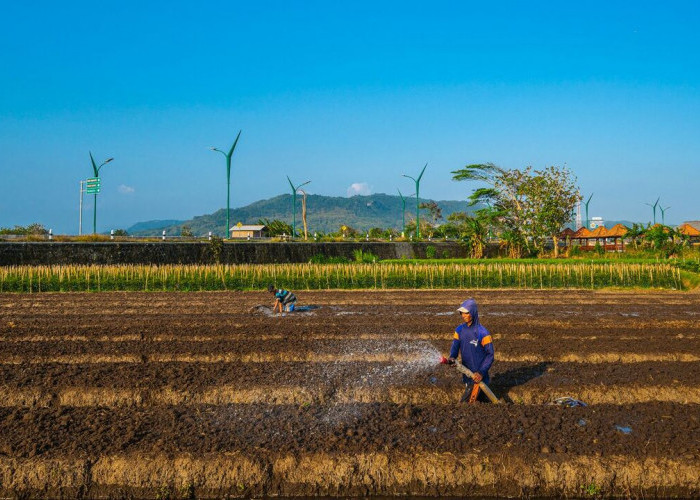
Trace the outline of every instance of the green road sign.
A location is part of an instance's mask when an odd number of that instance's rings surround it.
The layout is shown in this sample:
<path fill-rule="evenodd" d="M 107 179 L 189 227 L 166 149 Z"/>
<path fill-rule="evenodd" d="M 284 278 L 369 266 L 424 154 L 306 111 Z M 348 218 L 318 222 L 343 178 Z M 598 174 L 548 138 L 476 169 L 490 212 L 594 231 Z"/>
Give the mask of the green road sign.
<path fill-rule="evenodd" d="M 98 176 L 94 178 L 90 178 L 86 179 L 86 194 L 97 194 L 100 192 L 101 184 L 101 180 Z"/>

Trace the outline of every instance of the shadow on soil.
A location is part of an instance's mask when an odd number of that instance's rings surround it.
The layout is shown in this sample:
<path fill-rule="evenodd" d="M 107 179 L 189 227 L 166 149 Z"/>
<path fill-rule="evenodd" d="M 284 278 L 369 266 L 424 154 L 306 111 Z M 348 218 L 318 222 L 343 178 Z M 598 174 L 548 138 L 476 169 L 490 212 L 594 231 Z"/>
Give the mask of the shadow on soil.
<path fill-rule="evenodd" d="M 514 403 L 509 394 L 511 389 L 524 384 L 531 380 L 541 376 L 546 373 L 547 369 L 553 362 L 540 362 L 533 365 L 523 366 L 501 373 L 495 374 L 491 383 L 494 391 L 505 401 L 509 403 Z"/>

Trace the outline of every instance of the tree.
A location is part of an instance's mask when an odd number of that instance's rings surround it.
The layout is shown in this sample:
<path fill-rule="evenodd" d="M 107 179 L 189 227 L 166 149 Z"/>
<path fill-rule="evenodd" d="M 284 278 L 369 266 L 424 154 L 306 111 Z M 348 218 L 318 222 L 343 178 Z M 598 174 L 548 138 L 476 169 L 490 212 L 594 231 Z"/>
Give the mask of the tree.
<path fill-rule="evenodd" d="M 283 221 L 276 219 L 271 221 L 268 219 L 259 219 L 257 224 L 266 226 L 268 236 L 277 236 L 288 235 L 288 236 L 292 234 L 292 226 Z"/>
<path fill-rule="evenodd" d="M 374 239 L 378 239 L 382 238 L 384 234 L 384 230 L 383 229 L 378 227 L 373 227 L 375 228 L 372 228 L 368 231 L 369 237 Z"/>
<path fill-rule="evenodd" d="M 339 229 L 338 234 L 339 235 L 345 237 L 355 238 L 359 236 L 360 232 L 356 229 L 348 225 L 342 224 Z"/>
<path fill-rule="evenodd" d="M 428 210 L 430 215 L 431 222 L 425 226 L 427 228 L 427 232 L 431 237 L 434 235 L 435 231 L 438 226 L 438 222 L 442 217 L 442 213 L 441 209 L 435 201 L 428 202 L 420 203 L 419 208 Z M 421 223 L 421 229 L 423 226 Z"/>
<path fill-rule="evenodd" d="M 191 227 L 188 225 L 182 225 L 180 229 L 180 235 L 183 237 L 193 237 L 193 233 Z"/>
<path fill-rule="evenodd" d="M 484 183 L 487 187 L 476 188 L 468 198 L 470 207 L 481 204 L 489 206 L 491 215 L 501 233 L 502 237 L 508 246 L 510 255 L 514 257 L 520 257 L 527 242 L 525 224 L 527 217 L 527 199 L 525 193 L 525 186 L 530 178 L 530 167 L 523 171 L 515 170 L 506 170 L 491 163 L 466 165 L 463 169 L 452 171 L 454 181 L 470 180 Z M 508 235 L 507 239 L 503 238 L 504 235 Z"/>
<path fill-rule="evenodd" d="M 642 224 L 634 223 L 633 222 L 632 227 L 628 228 L 625 234 L 625 238 L 629 238 L 631 241 L 635 249 L 637 249 L 640 238 L 642 238 L 644 234 L 644 228 Z"/>
<path fill-rule="evenodd" d="M 14 228 L 0 228 L 0 234 L 27 235 L 44 235 L 48 234 L 48 231 L 43 224 L 37 223 L 33 223 L 26 226 L 15 225 Z"/>
<path fill-rule="evenodd" d="M 551 166 L 543 170 L 535 171 L 535 175 L 524 186 L 531 213 L 528 220 L 531 221 L 531 235 L 535 244 L 539 248 L 544 237 L 551 237 L 554 245 L 554 256 L 558 257 L 558 245 L 559 235 L 567 223 L 571 222 L 574 209 L 576 205 L 582 198 L 575 184 L 575 177 L 568 169 Z"/>
<path fill-rule="evenodd" d="M 478 217 L 468 217 L 466 220 L 467 232 L 472 258 L 479 259 L 484 256 L 484 251 L 488 234 L 488 229 Z"/>
<path fill-rule="evenodd" d="M 419 233 L 424 235 L 425 234 L 433 235 L 435 229 L 430 222 L 424 219 L 420 219 L 420 229 Z M 406 233 L 410 238 L 416 231 L 416 222 L 415 218 L 410 218 L 406 223 L 405 229 Z"/>
<path fill-rule="evenodd" d="M 493 224 L 498 230 L 512 257 L 520 257 L 525 252 L 542 251 L 544 237 L 552 237 L 555 245 L 555 255 L 558 255 L 558 235 L 566 223 L 571 221 L 574 207 L 581 198 L 572 173 L 567 169 L 554 166 L 538 171 L 533 171 L 530 166 L 522 170 L 515 169 L 509 170 L 488 163 L 468 165 L 462 169 L 453 171 L 453 180 L 470 180 L 485 183 L 486 187 L 476 188 L 468 198 L 470 207 L 481 203 L 488 206 L 482 210 L 481 221 L 488 221 L 487 230 Z"/>
<path fill-rule="evenodd" d="M 454 212 L 447 216 L 447 222 L 441 225 L 437 229 L 437 234 L 446 238 L 452 238 L 461 239 L 466 237 L 466 231 L 464 221 L 468 216 L 465 212 Z"/>
<path fill-rule="evenodd" d="M 645 239 L 653 249 L 658 250 L 662 248 L 667 242 L 673 238 L 673 231 L 670 227 L 659 224 L 655 224 L 646 230 L 644 236 Z"/>
<path fill-rule="evenodd" d="M 484 215 L 483 211 L 477 211 L 474 215 L 470 215 L 464 212 L 454 212 L 448 216 L 448 222 L 439 227 L 445 236 L 451 236 L 459 238 L 465 241 L 470 250 L 470 256 L 476 259 L 484 257 L 488 234 L 488 220 Z"/>
<path fill-rule="evenodd" d="M 435 201 L 428 202 L 420 203 L 419 208 L 428 210 L 433 226 L 437 225 L 438 221 L 442 218 L 442 213 L 441 209 Z"/>

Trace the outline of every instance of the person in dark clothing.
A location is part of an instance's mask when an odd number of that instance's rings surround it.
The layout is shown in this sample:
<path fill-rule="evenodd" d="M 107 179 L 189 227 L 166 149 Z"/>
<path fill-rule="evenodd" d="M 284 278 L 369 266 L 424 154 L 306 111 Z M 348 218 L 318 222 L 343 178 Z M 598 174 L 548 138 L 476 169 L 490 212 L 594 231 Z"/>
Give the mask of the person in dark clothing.
<path fill-rule="evenodd" d="M 275 302 L 273 308 L 273 314 L 279 308 L 280 313 L 284 312 L 282 311 L 290 312 L 294 311 L 295 306 L 297 298 L 292 292 L 284 289 L 276 289 L 273 284 L 268 286 L 268 292 L 275 294 Z"/>
<path fill-rule="evenodd" d="M 488 330 L 480 324 L 476 301 L 470 298 L 464 301 L 457 310 L 461 315 L 464 322 L 456 328 L 453 337 L 453 341 L 450 352 L 449 362 L 454 363 L 458 356 L 461 355 L 461 363 L 474 373 L 472 379 L 463 374 L 463 381 L 467 387 L 461 401 L 471 403 L 478 401 L 488 402 L 488 398 L 480 390 L 479 383 L 483 380 L 487 385 L 490 380 L 488 372 L 494 360 L 494 349 L 491 336 Z"/>

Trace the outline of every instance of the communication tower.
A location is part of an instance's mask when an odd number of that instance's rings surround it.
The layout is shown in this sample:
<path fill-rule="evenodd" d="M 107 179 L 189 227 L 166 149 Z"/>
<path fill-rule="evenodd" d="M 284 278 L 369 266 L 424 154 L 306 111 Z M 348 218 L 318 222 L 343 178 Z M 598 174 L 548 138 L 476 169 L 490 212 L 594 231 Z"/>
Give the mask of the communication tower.
<path fill-rule="evenodd" d="M 579 200 L 576 205 L 576 209 L 575 226 L 576 230 L 580 229 L 583 225 L 582 220 L 581 207 L 581 203 Z"/>

